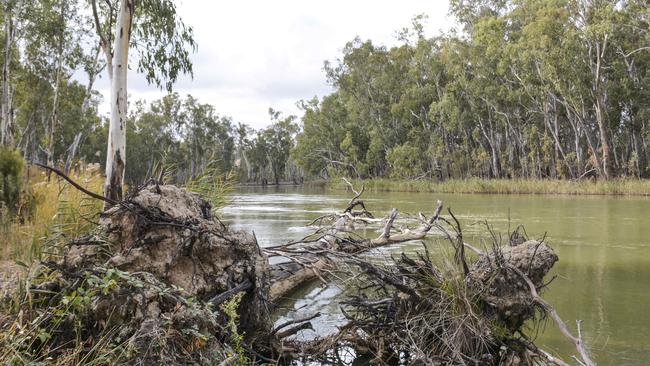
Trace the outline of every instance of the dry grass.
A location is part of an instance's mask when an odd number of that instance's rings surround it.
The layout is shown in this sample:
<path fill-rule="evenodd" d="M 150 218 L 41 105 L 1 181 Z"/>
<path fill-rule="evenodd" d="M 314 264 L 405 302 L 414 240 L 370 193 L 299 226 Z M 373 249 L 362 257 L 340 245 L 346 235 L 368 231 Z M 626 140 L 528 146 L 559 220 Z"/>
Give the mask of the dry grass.
<path fill-rule="evenodd" d="M 0 235 L 3 239 L 3 244 L 0 248 L 0 260 L 17 260 L 26 263 L 41 257 L 41 246 L 48 237 L 55 235 L 64 235 L 83 232 L 86 227 L 90 225 L 89 220 L 96 220 L 101 207 L 101 202 L 89 198 L 63 180 L 53 175 L 49 181 L 44 172 L 32 170 L 28 188 L 28 199 L 33 200 L 31 204 L 33 208 L 31 213 L 22 218 L 12 217 L 7 214 L 0 215 Z M 88 169 L 70 174 L 71 178 L 86 188 L 97 193 L 101 192 L 104 179 L 97 170 Z"/>

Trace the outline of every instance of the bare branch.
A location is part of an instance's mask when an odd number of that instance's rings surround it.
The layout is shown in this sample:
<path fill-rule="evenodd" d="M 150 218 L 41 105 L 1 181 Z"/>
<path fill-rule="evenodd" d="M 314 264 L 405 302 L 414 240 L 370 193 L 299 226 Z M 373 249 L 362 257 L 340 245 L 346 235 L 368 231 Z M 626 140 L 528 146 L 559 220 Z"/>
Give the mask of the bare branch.
<path fill-rule="evenodd" d="M 96 199 L 103 201 L 111 205 L 116 205 L 120 202 L 102 196 L 88 190 L 83 187 L 74 181 L 61 171 L 58 169 L 45 165 L 38 163 L 33 163 L 36 165 L 43 168 L 53 172 L 59 176 L 64 179 L 77 189 L 89 196 Z"/>
<path fill-rule="evenodd" d="M 581 357 L 581 363 L 587 366 L 596 366 L 596 363 L 591 358 L 583 342 L 580 327 L 580 321 L 578 321 L 578 337 L 574 336 L 569 330 L 565 323 L 561 318 L 554 307 L 547 303 L 544 299 L 539 296 L 535 286 L 525 273 L 523 273 L 519 268 L 509 265 L 508 267 L 520 276 L 525 281 L 529 288 L 534 301 L 542 307 L 546 311 L 547 311 L 558 327 L 563 335 L 574 344 Z"/>

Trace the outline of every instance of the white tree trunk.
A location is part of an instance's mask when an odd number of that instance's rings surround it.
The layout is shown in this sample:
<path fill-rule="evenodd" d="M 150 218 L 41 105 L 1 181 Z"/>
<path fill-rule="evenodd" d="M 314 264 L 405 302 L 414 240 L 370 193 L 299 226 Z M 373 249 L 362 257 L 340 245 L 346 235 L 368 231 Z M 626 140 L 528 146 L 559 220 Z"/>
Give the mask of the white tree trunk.
<path fill-rule="evenodd" d="M 111 109 L 107 151 L 106 170 L 105 197 L 118 201 L 122 201 L 126 153 L 127 94 L 128 51 L 134 10 L 134 0 L 120 0 L 119 7 L 119 13 L 114 38 L 114 51 L 112 63 L 111 82 Z"/>
<path fill-rule="evenodd" d="M 57 67 L 54 88 L 54 92 L 52 109 L 50 117 L 50 125 L 48 143 L 48 150 L 47 165 L 54 168 L 54 150 L 55 134 L 58 123 L 59 101 L 59 94 L 63 65 L 63 54 L 64 32 L 59 35 L 59 40 L 57 60 Z M 65 28 L 65 3 L 61 3 L 61 20 Z M 48 172 L 48 179 L 49 181 L 50 172 Z"/>
<path fill-rule="evenodd" d="M 4 59 L 2 71 L 2 94 L 0 124 L 0 144 L 11 144 L 12 142 L 10 131 L 12 121 L 11 104 L 10 71 L 11 54 L 13 39 L 13 21 L 9 2 L 6 0 L 4 1 L 5 9 L 4 29 L 5 35 L 5 46 Z"/>

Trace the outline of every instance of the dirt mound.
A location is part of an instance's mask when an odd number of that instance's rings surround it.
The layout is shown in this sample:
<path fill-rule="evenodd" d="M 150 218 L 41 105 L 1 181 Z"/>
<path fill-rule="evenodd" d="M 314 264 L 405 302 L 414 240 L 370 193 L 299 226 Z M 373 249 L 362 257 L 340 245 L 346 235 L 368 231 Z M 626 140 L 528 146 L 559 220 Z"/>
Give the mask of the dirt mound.
<path fill-rule="evenodd" d="M 552 248 L 545 243 L 534 240 L 530 240 L 518 245 L 497 248 L 489 255 L 482 255 L 473 265 L 470 272 L 470 277 L 483 287 L 482 297 L 492 314 L 512 330 L 520 329 L 524 322 L 534 316 L 535 308 L 533 298 L 528 286 L 524 279 L 514 268 L 525 274 L 538 289 L 543 287 L 544 276 L 548 273 L 558 259 L 558 257 Z"/>
<path fill-rule="evenodd" d="M 35 314 L 60 314 L 64 308 L 66 316 L 60 319 L 56 316 L 37 322 L 36 333 L 48 330 L 47 340 L 29 345 L 38 356 L 52 357 L 48 350 L 60 348 L 57 354 L 64 354 L 67 348 L 80 347 L 92 350 L 109 349 L 108 344 L 99 345 L 105 339 L 119 346 L 125 362 L 147 364 L 193 362 L 203 364 L 226 358 L 233 354 L 232 343 L 245 342 L 260 350 L 272 348 L 270 336 L 272 324 L 268 303 L 269 271 L 267 258 L 260 250 L 253 235 L 243 232 L 231 231 L 212 214 L 210 204 L 198 195 L 174 186 L 153 184 L 140 189 L 119 205 L 105 212 L 93 234 L 69 242 L 67 253 L 57 263 L 46 263 L 32 281 L 32 288 L 38 294 Z M 238 292 L 244 292 L 237 309 L 229 311 L 222 306 Z"/>

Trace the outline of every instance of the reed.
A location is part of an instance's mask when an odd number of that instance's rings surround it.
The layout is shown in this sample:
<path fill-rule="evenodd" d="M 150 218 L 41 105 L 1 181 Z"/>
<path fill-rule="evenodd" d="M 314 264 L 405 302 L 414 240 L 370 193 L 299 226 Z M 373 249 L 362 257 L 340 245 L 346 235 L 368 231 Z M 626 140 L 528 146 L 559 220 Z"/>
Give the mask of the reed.
<path fill-rule="evenodd" d="M 4 244 L 0 246 L 0 260 L 16 260 L 24 262 L 30 262 L 34 259 L 39 259 L 43 253 L 41 246 L 49 239 L 59 236 L 78 235 L 88 229 L 96 219 L 102 207 L 101 202 L 90 198 L 53 174 L 48 181 L 46 174 L 40 171 L 31 171 L 26 191 L 22 199 L 29 202 L 29 212 L 19 216 L 13 215 L 9 212 L 0 213 L 0 235 L 3 239 Z M 95 168 L 90 168 L 70 173 L 72 179 L 91 191 L 101 193 L 104 179 Z"/>
<path fill-rule="evenodd" d="M 637 196 L 650 196 L 650 180 L 629 179 L 618 179 L 606 181 L 583 180 L 579 181 L 561 180 L 503 179 L 488 179 L 471 178 L 467 179 L 456 179 L 443 181 L 425 180 L 415 180 L 411 181 L 384 179 L 356 180 L 351 181 L 356 186 L 365 185 L 366 190 L 377 192 L 420 192 L 443 193 L 492 194 L 551 194 L 574 195 L 614 195 Z M 326 187 L 333 189 L 346 189 L 347 185 L 341 181 L 331 180 Z"/>

